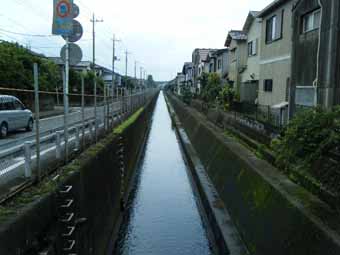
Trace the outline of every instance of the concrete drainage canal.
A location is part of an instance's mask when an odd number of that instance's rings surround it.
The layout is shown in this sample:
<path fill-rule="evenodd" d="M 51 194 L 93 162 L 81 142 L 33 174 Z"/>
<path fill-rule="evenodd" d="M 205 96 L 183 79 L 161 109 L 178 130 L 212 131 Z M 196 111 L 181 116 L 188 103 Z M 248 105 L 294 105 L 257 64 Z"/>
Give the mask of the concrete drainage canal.
<path fill-rule="evenodd" d="M 199 199 L 196 195 L 190 174 L 170 117 L 163 94 L 161 93 L 155 108 L 150 131 L 143 154 L 140 158 L 130 194 L 126 204 L 122 223 L 110 250 L 110 254 L 139 255 L 164 254 L 185 255 L 200 254 L 204 255 L 217 254 L 214 250 L 215 245 L 209 229 L 205 222 Z"/>

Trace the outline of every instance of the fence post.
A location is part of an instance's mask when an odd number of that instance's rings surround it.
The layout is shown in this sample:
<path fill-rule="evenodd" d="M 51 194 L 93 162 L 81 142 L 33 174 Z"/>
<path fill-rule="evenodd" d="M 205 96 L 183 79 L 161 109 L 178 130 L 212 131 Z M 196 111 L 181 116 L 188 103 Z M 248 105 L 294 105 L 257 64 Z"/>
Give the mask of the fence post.
<path fill-rule="evenodd" d="M 91 121 L 89 122 L 89 126 L 90 140 L 92 141 L 94 139 L 93 128 L 93 122 Z"/>
<path fill-rule="evenodd" d="M 55 139 L 56 145 L 56 159 L 59 159 L 57 160 L 61 159 L 61 133 L 62 133 L 61 131 L 57 131 L 56 134 L 56 141 Z"/>
<path fill-rule="evenodd" d="M 94 132 L 95 144 L 97 141 L 97 86 L 96 79 L 96 75 L 95 73 L 94 82 L 94 120 L 95 118 L 94 126 L 94 130 L 95 128 Z"/>
<path fill-rule="evenodd" d="M 78 125 L 76 125 L 75 128 L 75 146 L 76 150 L 80 150 L 80 130 Z"/>
<path fill-rule="evenodd" d="M 133 90 L 131 87 L 130 92 L 130 112 L 133 112 Z"/>
<path fill-rule="evenodd" d="M 24 148 L 25 165 L 25 178 L 30 178 L 32 177 L 31 162 L 31 147 L 32 143 L 30 142 L 26 142 L 25 141 L 23 149 Z"/>
<path fill-rule="evenodd" d="M 255 107 L 255 118 L 257 122 L 258 119 L 258 104 L 256 104 Z"/>
<path fill-rule="evenodd" d="M 37 178 L 39 182 L 41 178 L 40 159 L 40 124 L 39 97 L 39 91 L 38 68 L 38 64 L 36 63 L 34 63 L 34 79 L 35 99 L 35 112 L 36 134 L 36 153 L 37 173 Z"/>
<path fill-rule="evenodd" d="M 81 95 L 82 93 L 81 100 L 81 105 L 82 125 L 82 149 L 86 148 L 85 147 L 85 99 L 84 78 L 85 73 L 82 73 L 81 78 Z"/>
<path fill-rule="evenodd" d="M 123 88 L 120 88 L 120 101 L 121 115 L 125 114 L 124 113 L 124 101 Z"/>
<path fill-rule="evenodd" d="M 109 130 L 110 126 L 110 112 L 109 97 L 110 96 L 109 91 L 109 89 L 106 85 L 106 114 L 107 130 Z"/>
<path fill-rule="evenodd" d="M 267 109 L 267 121 L 270 122 L 270 107 L 268 104 Z"/>

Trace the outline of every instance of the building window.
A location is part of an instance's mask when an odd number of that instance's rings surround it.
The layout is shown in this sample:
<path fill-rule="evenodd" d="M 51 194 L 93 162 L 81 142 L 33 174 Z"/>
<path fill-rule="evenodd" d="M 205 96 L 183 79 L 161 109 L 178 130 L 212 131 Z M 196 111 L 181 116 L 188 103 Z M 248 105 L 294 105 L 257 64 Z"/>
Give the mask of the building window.
<path fill-rule="evenodd" d="M 209 68 L 209 72 L 212 73 L 213 71 L 213 63 L 210 63 Z"/>
<path fill-rule="evenodd" d="M 218 69 L 219 71 L 222 67 L 222 63 L 221 59 L 218 59 L 218 64 L 217 62 Z"/>
<path fill-rule="evenodd" d="M 271 79 L 268 79 L 264 80 L 264 91 L 267 92 L 272 92 L 273 88 L 273 80 Z"/>
<path fill-rule="evenodd" d="M 321 13 L 320 9 L 318 9 L 314 11 L 303 16 L 302 18 L 303 22 L 302 21 L 303 29 L 303 33 L 307 33 L 308 32 L 319 28 L 320 26 L 320 17 Z"/>
<path fill-rule="evenodd" d="M 257 40 L 254 40 L 248 43 L 248 56 L 255 56 L 257 53 Z"/>
<path fill-rule="evenodd" d="M 275 15 L 268 19 L 267 18 L 266 25 L 266 42 L 267 44 L 280 39 L 282 38 L 283 24 L 284 10 L 282 10 L 282 11 L 279 15 Z"/>

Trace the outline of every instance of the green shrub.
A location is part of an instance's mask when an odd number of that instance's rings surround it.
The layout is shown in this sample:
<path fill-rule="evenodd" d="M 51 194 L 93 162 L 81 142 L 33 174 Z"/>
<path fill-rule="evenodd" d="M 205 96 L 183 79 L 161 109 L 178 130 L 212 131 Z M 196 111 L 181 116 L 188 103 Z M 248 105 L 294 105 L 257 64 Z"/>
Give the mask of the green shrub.
<path fill-rule="evenodd" d="M 208 75 L 207 84 L 206 86 L 202 88 L 201 97 L 203 100 L 205 102 L 209 104 L 215 104 L 218 99 L 218 96 L 222 88 L 221 83 L 222 83 L 221 79 L 219 75 L 215 73 L 211 73 Z"/>
<path fill-rule="evenodd" d="M 229 110 L 229 109 L 233 102 L 235 98 L 235 93 L 234 89 L 228 84 L 225 84 L 221 89 L 218 96 L 219 105 L 223 107 L 224 110 Z"/>
<path fill-rule="evenodd" d="M 279 168 L 288 171 L 293 167 L 297 167 L 306 171 L 326 186 L 331 186 L 332 189 L 340 190 L 340 186 L 339 182 L 330 185 L 331 180 L 340 178 L 340 160 L 334 159 L 333 154 L 339 152 L 340 138 L 340 107 L 336 107 L 331 111 L 326 111 L 320 108 L 316 108 L 304 111 L 296 116 L 290 123 L 280 138 L 273 141 L 272 146 L 276 154 L 276 162 Z"/>

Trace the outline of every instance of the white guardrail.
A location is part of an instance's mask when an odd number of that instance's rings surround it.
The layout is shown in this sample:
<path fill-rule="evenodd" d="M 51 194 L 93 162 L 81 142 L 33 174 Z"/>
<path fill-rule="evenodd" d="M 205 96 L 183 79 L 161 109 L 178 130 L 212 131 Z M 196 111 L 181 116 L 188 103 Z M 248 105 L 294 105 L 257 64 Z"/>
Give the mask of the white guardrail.
<path fill-rule="evenodd" d="M 5 148 L 0 151 L 0 187 L 8 186 L 6 190 L 11 193 L 16 187 L 25 182 L 34 180 L 35 176 L 35 171 L 37 167 L 37 149 L 34 131 L 33 134 L 7 143 L 3 143 L 0 147 Z M 107 131 L 113 129 L 116 124 L 120 121 L 122 117 L 127 116 L 132 113 L 147 102 L 158 90 L 152 90 L 145 93 L 139 93 L 129 96 L 104 107 L 104 115 L 97 119 L 97 136 L 102 136 Z M 55 168 L 65 163 L 65 138 L 63 124 L 58 127 L 52 128 L 41 133 L 40 138 L 39 164 L 41 169 L 44 169 L 43 175 L 48 174 L 48 169 Z M 68 129 L 68 151 L 73 152 L 78 152 L 84 149 L 89 145 L 96 141 L 95 134 L 95 120 L 93 116 L 80 121 L 73 122 Z M 0 194 L 0 200 L 7 195 L 5 194 Z"/>

